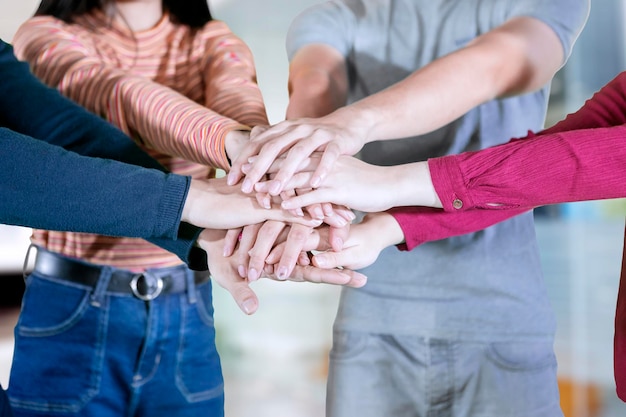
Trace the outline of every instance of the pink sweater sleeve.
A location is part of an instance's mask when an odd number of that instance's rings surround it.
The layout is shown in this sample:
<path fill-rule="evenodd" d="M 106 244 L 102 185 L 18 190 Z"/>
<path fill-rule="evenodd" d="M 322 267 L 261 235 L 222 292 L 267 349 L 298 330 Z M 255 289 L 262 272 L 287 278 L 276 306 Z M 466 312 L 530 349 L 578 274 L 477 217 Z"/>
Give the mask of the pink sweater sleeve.
<path fill-rule="evenodd" d="M 24 23 L 17 32 L 14 41 L 16 53 L 20 59 L 28 61 L 34 73 L 46 83 L 59 89 L 62 93 L 91 111 L 104 117 L 131 136 L 140 137 L 144 145 L 157 151 L 209 166 L 228 169 L 229 165 L 224 148 L 224 141 L 227 133 L 232 130 L 247 130 L 249 127 L 195 102 L 175 91 L 144 77 L 134 75 L 105 63 L 101 60 L 95 47 L 89 40 L 72 32 L 67 24 L 54 18 L 46 16 L 33 18 Z"/>
<path fill-rule="evenodd" d="M 398 208 L 390 211 L 404 231 L 407 250 L 424 242 L 476 231 L 541 205 L 578 201 L 626 197 L 626 182 L 623 177 L 626 170 L 626 101 L 626 73 L 622 73 L 585 103 L 581 109 L 553 127 L 522 139 L 515 139 L 508 143 L 479 151 L 430 159 L 429 166 L 434 187 L 443 204 L 444 211 L 416 208 Z"/>

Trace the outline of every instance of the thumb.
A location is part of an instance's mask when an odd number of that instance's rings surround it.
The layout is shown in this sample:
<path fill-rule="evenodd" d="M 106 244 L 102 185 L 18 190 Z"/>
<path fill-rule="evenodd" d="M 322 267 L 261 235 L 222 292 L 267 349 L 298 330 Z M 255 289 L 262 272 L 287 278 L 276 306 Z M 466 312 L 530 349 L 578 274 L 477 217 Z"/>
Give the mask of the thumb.
<path fill-rule="evenodd" d="M 243 312 L 248 315 L 254 314 L 258 310 L 259 301 L 256 294 L 250 287 L 247 281 L 242 280 L 225 288 L 231 295 L 236 303 Z"/>

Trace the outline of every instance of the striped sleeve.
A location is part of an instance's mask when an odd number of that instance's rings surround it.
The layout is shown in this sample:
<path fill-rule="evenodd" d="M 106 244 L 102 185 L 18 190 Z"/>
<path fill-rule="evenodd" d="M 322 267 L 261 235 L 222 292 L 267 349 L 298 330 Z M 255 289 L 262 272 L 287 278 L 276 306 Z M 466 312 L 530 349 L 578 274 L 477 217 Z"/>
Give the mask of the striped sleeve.
<path fill-rule="evenodd" d="M 226 24 L 214 21 L 206 25 L 199 38 L 204 44 L 199 46 L 204 52 L 202 63 L 202 75 L 205 86 L 205 105 L 219 113 L 249 126 L 268 125 L 267 115 L 261 92 L 257 83 L 255 66 L 253 56 L 247 45 L 239 38 L 233 34 Z"/>
<path fill-rule="evenodd" d="M 232 130 L 248 130 L 247 126 L 196 103 L 171 89 L 144 77 L 132 75 L 103 62 L 92 42 L 73 33 L 67 24 L 50 17 L 35 17 L 23 23 L 13 40 L 17 57 L 29 62 L 34 73 L 46 83 L 59 89 L 63 94 L 95 113 L 101 115 L 131 136 L 140 138 L 146 147 L 198 163 L 228 170 L 229 165 L 224 146 L 226 134 Z"/>

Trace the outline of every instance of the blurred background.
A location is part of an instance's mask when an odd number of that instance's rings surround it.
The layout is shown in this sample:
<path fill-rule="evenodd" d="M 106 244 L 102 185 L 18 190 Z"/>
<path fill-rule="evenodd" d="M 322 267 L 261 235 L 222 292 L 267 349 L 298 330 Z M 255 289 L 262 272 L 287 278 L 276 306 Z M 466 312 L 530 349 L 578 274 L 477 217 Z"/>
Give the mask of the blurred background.
<path fill-rule="evenodd" d="M 612 369 L 612 346 L 614 311 L 619 277 L 626 207 L 624 200 L 610 200 L 601 202 L 578 203 L 547 207 L 536 210 L 536 224 L 547 285 L 558 319 L 557 348 L 562 404 L 566 417 L 622 417 L 626 415 L 626 405 L 615 396 Z M 252 284 L 262 301 L 258 312 L 250 318 L 241 313 L 225 291 L 215 286 L 215 317 L 226 382 L 226 413 L 228 417 L 277 416 L 322 417 L 324 412 L 325 382 L 332 324 L 338 301 L 338 289 L 330 286 L 263 281 Z M 626 0 L 594 0 L 589 21 L 569 61 L 554 80 L 547 123 L 551 125 L 579 107 L 586 99 L 626 67 L 625 57 L 626 33 Z M 287 101 L 287 61 L 284 46 L 284 39 L 289 23 L 301 10 L 318 1 L 307 0 L 208 0 L 214 16 L 225 21 L 252 48 L 258 68 L 258 77 L 272 124 L 283 119 Z M 13 330 L 23 289 L 22 268 L 30 231 L 24 228 L 0 226 L 0 383 L 7 387 L 13 340 Z M 19 24 L 32 15 L 40 0 L 0 0 L 0 38 L 9 42 Z"/>

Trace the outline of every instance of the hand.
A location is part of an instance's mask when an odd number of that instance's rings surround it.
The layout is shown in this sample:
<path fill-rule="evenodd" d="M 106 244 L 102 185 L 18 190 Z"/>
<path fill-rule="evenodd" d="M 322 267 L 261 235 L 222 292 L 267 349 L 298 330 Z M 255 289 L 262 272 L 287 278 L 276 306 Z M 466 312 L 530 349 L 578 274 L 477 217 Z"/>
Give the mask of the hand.
<path fill-rule="evenodd" d="M 229 292 L 241 310 L 246 314 L 250 315 L 257 311 L 259 303 L 258 298 L 249 286 L 248 281 L 244 278 L 240 277 L 237 271 L 237 265 L 234 258 L 222 256 L 222 249 L 224 245 L 224 241 L 225 231 L 219 230 L 206 229 L 200 235 L 197 242 L 200 247 L 205 250 L 207 254 L 211 277 L 221 286 Z"/>
<path fill-rule="evenodd" d="M 374 263 L 382 250 L 389 246 L 395 245 L 403 242 L 404 238 L 402 231 L 399 225 L 389 213 L 374 213 L 366 215 L 362 222 L 351 226 L 347 237 L 344 241 L 342 251 L 332 251 L 330 241 L 333 235 L 329 233 L 329 227 L 320 227 L 315 229 L 305 247 L 310 250 L 314 249 L 322 252 L 313 256 L 312 264 L 317 267 L 325 269 L 342 267 L 354 270 L 366 267 Z"/>
<path fill-rule="evenodd" d="M 288 194 L 281 204 L 284 209 L 292 211 L 303 207 L 325 202 L 341 205 L 365 212 L 378 212 L 400 206 L 424 206 L 441 207 L 441 202 L 433 186 L 427 161 L 394 166 L 380 166 L 368 164 L 351 156 L 340 156 L 322 184 L 316 188 L 304 193 L 300 192 Z M 319 155 L 315 154 L 300 165 L 299 170 L 283 187 L 287 189 L 299 189 L 311 180 Z M 267 193 L 272 187 L 272 180 L 255 184 L 255 190 L 259 193 Z M 271 173 L 281 169 L 282 159 L 278 159 L 270 169 Z"/>
<path fill-rule="evenodd" d="M 242 185 L 242 190 L 247 193 L 252 192 L 255 184 L 261 179 L 278 156 L 285 153 L 286 160 L 275 176 L 274 187 L 269 191 L 273 195 L 279 195 L 283 189 L 282 184 L 292 176 L 301 162 L 315 151 L 322 150 L 323 155 L 311 178 L 311 186 L 316 187 L 323 181 L 337 158 L 341 155 L 353 155 L 360 150 L 365 142 L 366 133 L 355 129 L 351 130 L 346 129 L 345 119 L 350 117 L 348 109 L 340 109 L 327 116 L 317 119 L 300 119 L 281 122 L 258 134 L 253 130 L 249 142 L 232 164 L 228 177 L 228 183 L 233 185 L 240 181 L 243 175 L 242 165 L 252 162 L 251 166 Z"/>
<path fill-rule="evenodd" d="M 244 194 L 237 186 L 227 186 L 225 178 L 205 180 L 192 180 L 186 201 L 183 209 L 182 220 L 200 227 L 216 229 L 228 229 L 235 228 L 250 224 L 260 223 L 266 220 L 275 220 L 296 223 L 314 227 L 321 224 L 321 220 L 313 219 L 308 216 L 299 216 L 281 209 L 278 204 L 272 204 L 271 208 L 267 209 L 260 206 L 254 197 Z"/>
<path fill-rule="evenodd" d="M 265 277 L 281 281 L 287 280 L 301 282 L 305 281 L 310 282 L 359 287 L 365 285 L 366 277 L 359 273 L 345 269 L 321 269 L 310 266 L 308 255 L 302 250 L 302 246 L 308 239 L 312 231 L 300 225 L 288 225 L 277 222 L 266 222 L 262 226 L 246 227 L 242 233 L 238 248 L 235 245 L 237 230 L 229 231 L 230 236 L 226 240 L 226 244 L 223 255 L 236 257 L 240 275 L 252 281 Z M 249 265 L 247 269 L 242 263 L 249 258 Z M 291 237 L 290 244 L 286 245 L 287 237 Z M 256 229 L 257 236 L 251 236 Z M 281 242 L 276 247 L 272 248 L 277 242 Z"/>

